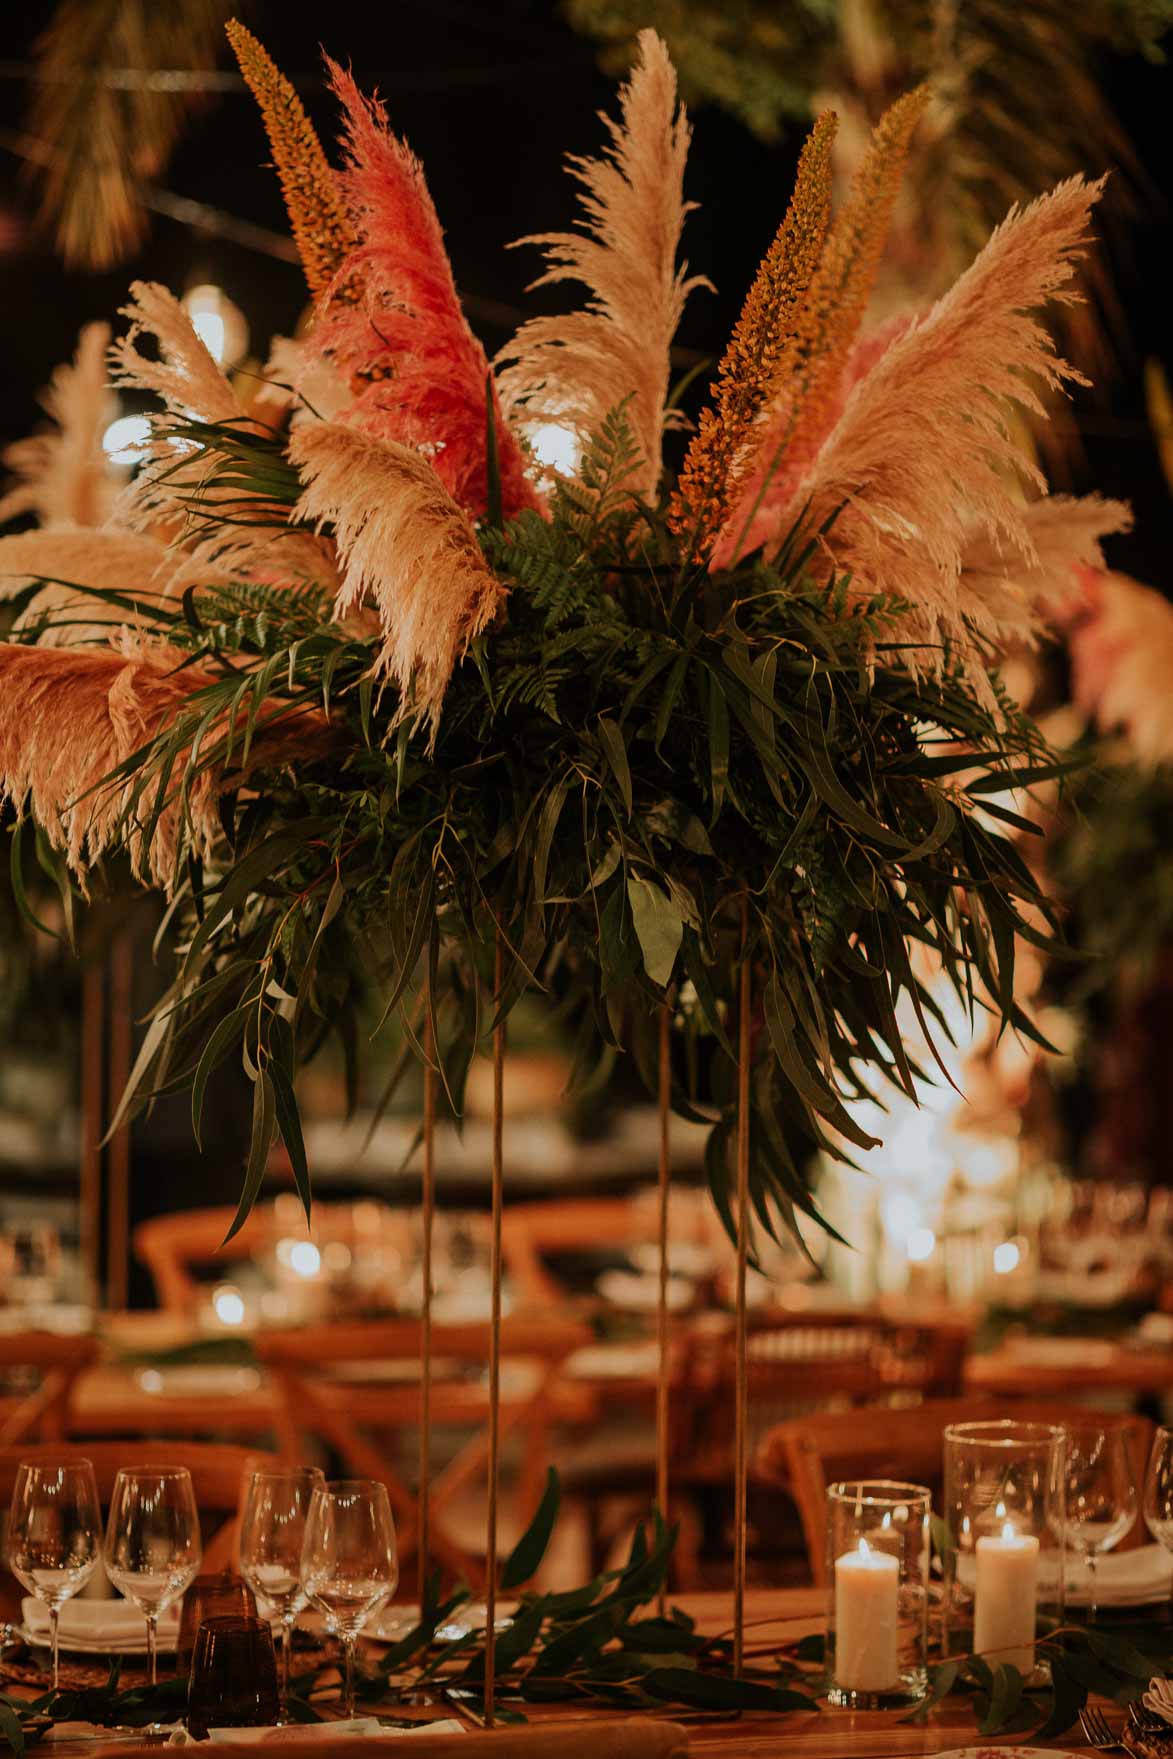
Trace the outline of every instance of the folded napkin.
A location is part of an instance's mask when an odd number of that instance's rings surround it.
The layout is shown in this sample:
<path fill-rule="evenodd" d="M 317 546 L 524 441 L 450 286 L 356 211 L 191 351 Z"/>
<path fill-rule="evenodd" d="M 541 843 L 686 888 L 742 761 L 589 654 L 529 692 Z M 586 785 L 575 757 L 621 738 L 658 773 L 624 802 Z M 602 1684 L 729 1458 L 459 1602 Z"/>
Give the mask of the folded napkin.
<path fill-rule="evenodd" d="M 1173 1725 L 1173 1680 L 1165 1677 L 1158 1676 L 1151 1679 L 1148 1690 L 1143 1694 L 1142 1701 L 1145 1708 L 1168 1724 Z"/>
<path fill-rule="evenodd" d="M 1121 1606 L 1146 1604 L 1173 1595 L 1173 1556 L 1156 1544 L 1099 1556 L 1096 1561 L 1096 1599 L 1099 1604 Z M 1066 1598 L 1069 1605 L 1086 1605 L 1090 1598 L 1087 1566 L 1082 1557 L 1068 1551 L 1066 1563 Z"/>
<path fill-rule="evenodd" d="M 70 1599 L 60 1610 L 59 1631 L 62 1646 L 80 1652 L 105 1652 L 112 1644 L 123 1650 L 146 1650 L 145 1616 L 131 1601 L 120 1598 L 107 1600 Z M 34 1643 L 48 1644 L 50 1637 L 49 1609 L 41 1601 L 27 1596 L 22 1602 L 22 1621 L 25 1632 Z M 180 1624 L 181 1602 L 176 1602 L 162 1613 L 159 1620 L 159 1648 L 174 1648 Z"/>
<path fill-rule="evenodd" d="M 235 1728 L 210 1728 L 208 1738 L 211 1743 L 238 1745 L 311 1745 L 324 1739 L 349 1738 L 396 1737 L 400 1735 L 443 1734 L 462 1734 L 465 1726 L 454 1718 L 410 1729 L 386 1727 L 375 1716 L 308 1724 Z M 183 1728 L 172 1733 L 167 1744 L 181 1746 L 199 1743 Z"/>

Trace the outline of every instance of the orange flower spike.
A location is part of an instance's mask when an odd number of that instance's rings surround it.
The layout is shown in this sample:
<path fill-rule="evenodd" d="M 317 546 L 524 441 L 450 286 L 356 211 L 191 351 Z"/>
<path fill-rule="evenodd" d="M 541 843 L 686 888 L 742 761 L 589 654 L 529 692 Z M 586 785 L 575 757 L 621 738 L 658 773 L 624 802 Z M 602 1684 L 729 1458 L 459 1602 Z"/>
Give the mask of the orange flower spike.
<path fill-rule="evenodd" d="M 780 387 L 793 356 L 795 331 L 824 247 L 830 214 L 832 175 L 831 153 L 837 124 L 835 113 L 828 110 L 819 117 L 802 150 L 792 197 L 778 231 L 759 268 L 718 370 L 713 406 L 704 410 L 683 466 L 671 510 L 670 523 L 677 532 L 696 527 L 699 538 L 719 528 L 750 463 L 749 443 L 756 423 Z"/>
<path fill-rule="evenodd" d="M 226 31 L 245 80 L 259 106 L 308 286 L 316 300 L 328 289 L 347 254 L 354 249 L 356 241 L 332 169 L 298 95 L 255 36 L 235 18 L 227 23 Z"/>
<path fill-rule="evenodd" d="M 864 317 L 886 242 L 914 130 L 932 95 L 924 84 L 898 99 L 882 116 L 852 181 L 847 200 L 834 223 L 797 328 L 788 429 L 789 444 L 795 444 L 799 431 L 819 433 Z"/>

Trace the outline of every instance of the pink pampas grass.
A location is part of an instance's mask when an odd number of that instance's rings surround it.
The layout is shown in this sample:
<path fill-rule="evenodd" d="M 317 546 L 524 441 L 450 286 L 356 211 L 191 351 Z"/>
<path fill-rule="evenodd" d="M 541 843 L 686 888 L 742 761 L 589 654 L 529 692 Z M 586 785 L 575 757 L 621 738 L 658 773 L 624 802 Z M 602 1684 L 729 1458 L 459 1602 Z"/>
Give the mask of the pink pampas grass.
<path fill-rule="evenodd" d="M 359 242 L 344 262 L 308 340 L 351 382 L 352 400 L 342 419 L 368 435 L 413 447 L 427 456 L 448 493 L 474 517 L 485 514 L 488 503 L 486 392 L 492 396 L 498 446 L 503 510 L 506 516 L 538 503 L 520 443 L 502 416 L 484 350 L 473 334 L 461 308 L 436 211 L 418 161 L 389 128 L 382 103 L 363 97 L 349 74 L 327 59 L 335 91 L 343 107 L 346 160 L 340 183 Z"/>

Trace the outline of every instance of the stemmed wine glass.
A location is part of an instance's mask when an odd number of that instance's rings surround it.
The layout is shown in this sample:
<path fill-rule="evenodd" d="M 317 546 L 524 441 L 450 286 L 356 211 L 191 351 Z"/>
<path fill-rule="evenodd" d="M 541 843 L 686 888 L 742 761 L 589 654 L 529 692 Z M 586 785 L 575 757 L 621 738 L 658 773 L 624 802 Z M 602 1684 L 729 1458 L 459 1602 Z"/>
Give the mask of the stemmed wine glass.
<path fill-rule="evenodd" d="M 101 1519 L 94 1469 L 88 1458 L 20 1464 L 16 1477 L 8 1518 L 7 1559 L 13 1573 L 27 1590 L 48 1607 L 52 1658 L 52 1687 L 56 1692 L 59 1682 L 59 1617 L 61 1607 L 85 1585 L 98 1563 Z"/>
<path fill-rule="evenodd" d="M 394 1593 L 399 1574 L 395 1530 L 385 1485 L 372 1479 L 328 1482 L 313 1492 L 304 1538 L 301 1580 L 307 1596 L 325 1615 L 342 1642 L 345 1661 L 344 1688 L 344 1716 L 354 1715 L 354 1660 L 358 1636 L 373 1613 Z"/>
<path fill-rule="evenodd" d="M 1151 1535 L 1167 1552 L 1173 1553 L 1173 1427 L 1159 1427 L 1156 1432 L 1146 1472 L 1143 1501 L 1144 1519 Z"/>
<path fill-rule="evenodd" d="M 1129 1531 L 1137 1514 L 1138 1496 L 1124 1429 L 1091 1425 L 1067 1425 L 1065 1533 L 1068 1545 L 1085 1556 L 1088 1574 L 1088 1620 L 1093 1622 L 1097 1609 L 1096 1557 L 1111 1550 Z"/>
<path fill-rule="evenodd" d="M 107 1525 L 104 1552 L 105 1569 L 114 1585 L 143 1612 L 146 1624 L 150 1684 L 157 1684 L 157 1636 L 159 1615 L 182 1595 L 198 1573 L 201 1557 L 200 1527 L 191 1476 L 187 1468 L 149 1466 L 119 1470 L 116 1476 Z"/>
<path fill-rule="evenodd" d="M 324 1474 L 314 1466 L 254 1471 L 250 1478 L 242 1516 L 240 1556 L 242 1576 L 256 1595 L 276 1610 L 281 1626 L 280 1693 L 282 1716 L 287 1713 L 292 1635 L 297 1616 L 307 1602 L 301 1579 L 301 1560 L 307 1517 L 314 1490 L 325 1485 Z"/>

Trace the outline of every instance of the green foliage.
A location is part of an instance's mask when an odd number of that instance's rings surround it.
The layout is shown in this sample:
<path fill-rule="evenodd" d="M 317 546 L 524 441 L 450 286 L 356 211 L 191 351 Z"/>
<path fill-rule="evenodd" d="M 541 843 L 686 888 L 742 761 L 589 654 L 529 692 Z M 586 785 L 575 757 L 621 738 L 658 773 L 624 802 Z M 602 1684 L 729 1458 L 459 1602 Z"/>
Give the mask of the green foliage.
<path fill-rule="evenodd" d="M 890 1083 L 911 1094 L 915 1076 L 896 1015 L 905 994 L 929 1031 L 942 1029 L 922 973 L 942 968 L 968 1003 L 1034 1035 L 1012 996 L 1015 934 L 1046 940 L 1022 912 L 1048 908 L 990 796 L 1057 773 L 1033 725 L 1001 694 L 980 697 L 961 671 L 921 653 L 918 680 L 898 639 L 899 601 L 858 603 L 797 544 L 716 577 L 695 562 L 627 486 L 633 452 L 622 409 L 604 423 L 576 483 L 556 490 L 547 520 L 532 512 L 480 533 L 487 558 L 510 590 L 507 617 L 454 672 L 434 749 L 397 717 L 398 699 L 372 678 L 373 645 L 333 621 L 326 591 L 230 583 L 196 590 L 151 612 L 152 630 L 213 674 L 178 717 L 116 770 L 126 825 L 151 829 L 211 769 L 221 793 L 222 842 L 206 864 L 181 834 L 165 934 L 178 945 L 177 976 L 151 1019 L 122 1109 L 133 1112 L 163 1090 L 191 1089 L 197 1134 L 208 1075 L 225 1057 L 240 1057 L 257 1099 L 237 1227 L 254 1201 L 274 1133 L 281 1131 L 305 1202 L 311 1186 L 292 1089 L 297 1067 L 335 1032 L 355 1089 L 362 1004 L 372 989 L 418 1055 L 427 1006 L 444 1084 L 458 1110 L 468 1066 L 494 1019 L 535 988 L 555 999 L 585 1086 L 620 1049 L 655 1087 L 657 1012 L 666 1001 L 674 1014 L 674 1106 L 713 1123 L 707 1173 L 719 1210 L 729 1221 L 736 1051 L 730 1036 L 740 962 L 753 964 L 751 1195 L 758 1223 L 773 1234 L 813 1206 L 792 1146 L 799 1140 L 838 1155 L 872 1144 L 851 1118 L 850 1102 Z M 229 454 L 242 506 L 279 492 L 283 519 L 295 495 L 271 440 L 196 426 L 207 455 Z M 318 759 L 241 774 L 260 730 L 319 706 L 329 709 L 333 735 Z M 492 996 L 493 944 L 504 942 L 504 989 Z"/>
<path fill-rule="evenodd" d="M 733 1673 L 729 1641 L 698 1636 L 689 1617 L 674 1607 L 663 1617 L 646 1611 L 663 1590 L 676 1534 L 656 1518 L 650 1540 L 639 1528 L 625 1564 L 576 1589 L 547 1594 L 523 1593 L 516 1614 L 495 1640 L 495 1699 L 506 1720 L 524 1720 L 523 1704 L 565 1701 L 626 1709 L 815 1710 L 805 1668 L 784 1662 Z M 355 1694 L 373 1707 L 428 1684 L 476 1709 L 483 1701 L 486 1667 L 485 1630 L 472 1625 L 455 1638 L 444 1629 L 471 1603 L 467 1588 L 440 1599 L 438 1573 L 427 1585 L 417 1625 L 383 1651 L 377 1665 L 358 1678 Z M 141 1726 L 159 1717 L 171 1721 L 184 1712 L 186 1680 L 120 1691 L 117 1666 L 103 1689 L 52 1691 L 30 1702 L 0 1696 L 0 1736 L 19 1754 L 53 1722 L 82 1719 L 103 1726 Z M 552 1471 L 541 1504 L 503 1568 L 502 1587 L 518 1587 L 539 1568 L 557 1518 L 560 1496 L 557 1474 Z M 302 1673 L 293 1680 L 290 1709 L 298 1721 L 319 1720 L 312 1696 L 330 1666 Z"/>
<path fill-rule="evenodd" d="M 1123 1624 L 1114 1621 L 1108 1630 L 1093 1626 L 1059 1627 L 1036 1645 L 1036 1655 L 1050 1673 L 1047 1683 L 1029 1688 L 1017 1668 L 1003 1663 L 992 1669 L 980 1656 L 959 1656 L 929 1668 L 929 1693 L 907 1720 L 923 1721 L 935 1705 L 952 1692 L 969 1694 L 981 1736 L 1013 1734 L 1039 1740 L 1052 1740 L 1065 1733 L 1077 1721 L 1079 1712 L 1093 1694 L 1124 1706 L 1140 1699 L 1154 1675 L 1168 1673 L 1173 1665 L 1173 1650 L 1168 1631 L 1153 1623 Z"/>

